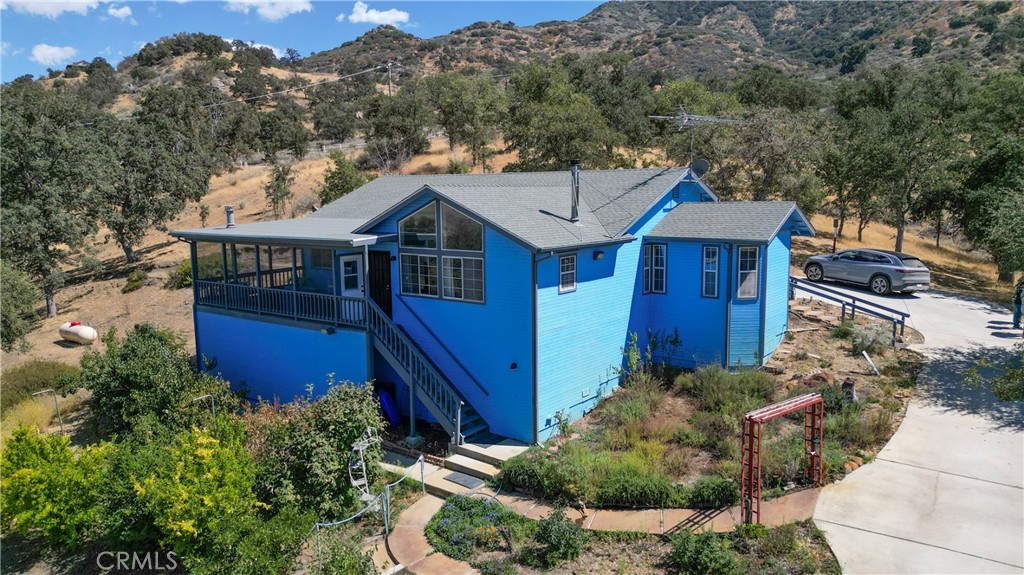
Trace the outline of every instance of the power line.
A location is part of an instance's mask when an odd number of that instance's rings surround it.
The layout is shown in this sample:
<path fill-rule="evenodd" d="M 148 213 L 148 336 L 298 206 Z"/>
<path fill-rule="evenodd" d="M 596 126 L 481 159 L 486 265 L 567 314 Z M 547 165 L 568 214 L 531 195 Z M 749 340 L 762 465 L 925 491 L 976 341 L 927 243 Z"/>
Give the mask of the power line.
<path fill-rule="evenodd" d="M 262 95 L 239 99 L 233 99 L 228 101 L 200 106 L 201 109 L 210 108 L 251 101 L 283 94 L 299 90 L 306 90 L 327 84 L 333 83 L 375 71 L 387 69 L 389 76 L 389 85 L 390 83 L 390 73 L 392 65 L 397 65 L 390 62 L 384 65 L 380 65 L 358 72 L 334 79 L 326 80 L 298 87 L 290 88 L 283 90 Z"/>

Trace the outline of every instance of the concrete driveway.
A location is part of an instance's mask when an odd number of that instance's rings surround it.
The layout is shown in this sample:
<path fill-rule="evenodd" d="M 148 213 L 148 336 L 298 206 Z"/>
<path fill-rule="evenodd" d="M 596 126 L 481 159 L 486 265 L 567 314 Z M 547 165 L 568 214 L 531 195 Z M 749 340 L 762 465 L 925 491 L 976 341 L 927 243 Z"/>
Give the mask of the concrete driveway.
<path fill-rule="evenodd" d="M 1020 332 L 1012 332 L 1010 311 L 984 301 L 940 291 L 882 297 L 854 288 L 837 288 L 852 295 L 912 313 L 909 323 L 925 336 L 925 344 L 914 347 L 927 356 L 927 364 L 901 427 L 872 463 L 859 468 L 838 483 L 823 488 L 813 518 L 824 532 L 845 573 L 881 574 L 886 573 L 1024 573 L 1024 410 L 1019 403 L 1000 403 L 989 391 L 964 385 L 961 374 L 983 357 L 996 362 L 1010 357 L 1010 347 L 1020 339 Z"/>

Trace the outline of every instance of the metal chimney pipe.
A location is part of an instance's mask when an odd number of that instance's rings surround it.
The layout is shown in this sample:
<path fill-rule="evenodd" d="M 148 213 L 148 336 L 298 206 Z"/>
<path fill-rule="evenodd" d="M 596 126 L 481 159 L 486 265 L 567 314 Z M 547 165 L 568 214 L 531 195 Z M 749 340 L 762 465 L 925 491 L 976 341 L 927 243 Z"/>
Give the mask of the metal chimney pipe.
<path fill-rule="evenodd" d="M 234 209 L 232 205 L 225 205 L 226 224 L 226 228 L 231 228 L 235 227 Z"/>
<path fill-rule="evenodd" d="M 572 184 L 571 205 L 571 214 L 570 221 L 574 223 L 579 223 L 579 168 L 580 160 L 574 158 L 571 162 L 571 180 Z"/>

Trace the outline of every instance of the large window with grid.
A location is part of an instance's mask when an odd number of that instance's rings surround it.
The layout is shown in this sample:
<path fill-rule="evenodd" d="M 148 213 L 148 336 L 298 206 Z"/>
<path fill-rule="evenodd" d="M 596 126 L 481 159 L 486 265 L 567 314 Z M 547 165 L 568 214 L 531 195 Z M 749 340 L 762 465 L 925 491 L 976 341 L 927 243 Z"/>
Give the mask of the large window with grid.
<path fill-rule="evenodd" d="M 401 268 L 401 293 L 405 295 L 418 295 L 473 302 L 484 302 L 484 228 L 482 223 L 449 205 L 438 201 L 433 201 L 399 221 Z"/>
<path fill-rule="evenodd" d="M 719 271 L 719 262 L 720 250 L 719 246 L 703 246 L 703 253 L 702 282 L 701 293 L 702 297 L 711 298 L 718 298 Z"/>
<path fill-rule="evenodd" d="M 438 260 L 436 256 L 416 254 L 401 254 L 401 290 L 403 294 L 429 296 L 438 297 Z"/>
<path fill-rule="evenodd" d="M 643 293 L 666 293 L 666 272 L 667 246 L 664 244 L 645 244 L 643 250 Z"/>
<path fill-rule="evenodd" d="M 575 253 L 572 255 L 567 255 L 559 257 L 559 293 L 565 293 L 575 291 L 577 286 L 577 262 Z"/>
<path fill-rule="evenodd" d="M 442 270 L 443 298 L 480 302 L 484 300 L 483 260 L 479 258 L 457 257 L 444 256 Z"/>
<path fill-rule="evenodd" d="M 740 246 L 738 252 L 737 299 L 757 299 L 759 292 L 759 272 L 758 268 L 759 252 L 759 248 L 752 246 Z"/>

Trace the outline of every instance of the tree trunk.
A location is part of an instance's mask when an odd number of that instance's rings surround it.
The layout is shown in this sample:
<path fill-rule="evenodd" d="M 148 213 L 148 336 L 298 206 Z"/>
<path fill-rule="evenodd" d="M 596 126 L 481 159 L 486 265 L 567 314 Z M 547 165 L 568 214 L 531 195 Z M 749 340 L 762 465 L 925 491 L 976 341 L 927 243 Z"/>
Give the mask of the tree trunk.
<path fill-rule="evenodd" d="M 901 221 L 896 227 L 897 233 L 896 232 L 895 252 L 902 252 L 905 232 L 905 223 Z"/>
<path fill-rule="evenodd" d="M 46 302 L 47 318 L 51 318 L 57 316 L 57 309 L 55 301 L 54 291 L 52 287 L 45 287 L 44 291 Z"/>
<path fill-rule="evenodd" d="M 138 257 L 135 253 L 131 242 L 125 242 L 122 246 L 124 253 L 129 264 L 138 262 Z"/>
<path fill-rule="evenodd" d="M 838 237 L 842 237 L 845 224 L 845 216 L 841 216 L 837 219 L 839 219 L 838 232 Z"/>
<path fill-rule="evenodd" d="M 857 233 L 857 241 L 859 242 L 863 241 L 862 236 L 864 230 L 867 226 L 869 222 L 867 218 L 861 217 L 859 221 Z"/>
<path fill-rule="evenodd" d="M 998 265 L 998 281 L 1000 282 L 1009 284 L 1013 282 L 1014 276 L 1013 270 L 1005 269 L 1002 265 Z"/>
<path fill-rule="evenodd" d="M 936 217 L 935 247 L 937 248 L 940 247 L 940 240 L 942 231 L 943 215 L 941 211 L 939 211 Z"/>

